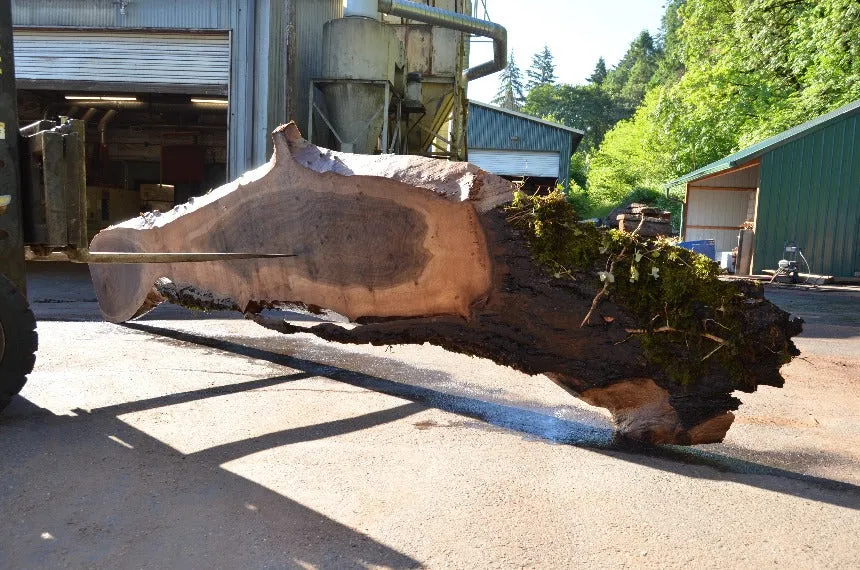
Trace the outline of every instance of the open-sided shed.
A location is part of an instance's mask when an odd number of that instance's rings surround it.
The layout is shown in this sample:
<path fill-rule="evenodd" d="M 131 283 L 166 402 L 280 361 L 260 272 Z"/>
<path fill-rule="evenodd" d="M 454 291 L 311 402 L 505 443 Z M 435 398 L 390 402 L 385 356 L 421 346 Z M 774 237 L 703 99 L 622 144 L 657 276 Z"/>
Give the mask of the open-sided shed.
<path fill-rule="evenodd" d="M 682 230 L 683 240 L 715 239 L 717 252 L 728 251 L 738 246 L 738 235 L 743 228 L 753 229 L 751 272 L 756 273 L 776 268 L 779 260 L 785 257 L 785 245 L 794 244 L 800 248 L 814 273 L 845 277 L 860 276 L 860 99 L 714 162 L 671 182 L 667 186 L 686 184 L 686 201 Z"/>

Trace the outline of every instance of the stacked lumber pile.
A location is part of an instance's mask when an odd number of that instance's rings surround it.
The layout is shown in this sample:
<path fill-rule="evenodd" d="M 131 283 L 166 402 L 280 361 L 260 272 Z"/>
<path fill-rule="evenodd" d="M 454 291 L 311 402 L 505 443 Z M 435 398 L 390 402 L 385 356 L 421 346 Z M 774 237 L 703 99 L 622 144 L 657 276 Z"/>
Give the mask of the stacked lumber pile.
<path fill-rule="evenodd" d="M 666 236 L 671 234 L 671 213 L 657 208 L 638 203 L 634 203 L 626 207 L 624 211 L 616 215 L 615 220 L 617 221 L 619 230 L 629 232 L 634 232 L 643 237 L 651 237 Z"/>

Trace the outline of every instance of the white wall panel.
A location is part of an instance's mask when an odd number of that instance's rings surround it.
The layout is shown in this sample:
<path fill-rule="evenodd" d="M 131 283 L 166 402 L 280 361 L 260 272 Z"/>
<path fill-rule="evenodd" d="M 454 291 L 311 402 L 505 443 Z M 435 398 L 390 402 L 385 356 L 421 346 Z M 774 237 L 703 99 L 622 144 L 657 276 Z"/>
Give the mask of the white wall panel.
<path fill-rule="evenodd" d="M 529 176 L 557 178 L 559 174 L 559 164 L 560 156 L 558 152 L 539 152 L 500 150 L 469 149 L 468 154 L 469 162 L 489 172 L 500 175 L 519 176 Z"/>
<path fill-rule="evenodd" d="M 695 190 L 691 185 L 688 195 L 684 233 L 684 240 L 689 241 L 714 238 L 717 252 L 730 250 L 737 246 L 737 238 L 740 226 L 747 220 L 752 218 L 755 202 L 755 191 Z M 696 226 L 712 226 L 707 228 L 695 227 Z"/>
<path fill-rule="evenodd" d="M 687 225 L 728 226 L 740 226 L 746 220 L 751 197 L 755 195 L 755 192 L 700 190 L 694 190 L 691 186 L 688 197 L 686 220 Z"/>

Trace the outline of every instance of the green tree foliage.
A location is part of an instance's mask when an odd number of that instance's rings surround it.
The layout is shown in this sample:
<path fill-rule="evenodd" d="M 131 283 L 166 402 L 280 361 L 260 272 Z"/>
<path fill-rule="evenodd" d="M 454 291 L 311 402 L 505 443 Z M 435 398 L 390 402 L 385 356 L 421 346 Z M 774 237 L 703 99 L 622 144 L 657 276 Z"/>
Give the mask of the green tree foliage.
<path fill-rule="evenodd" d="M 555 84 L 557 78 L 555 71 L 555 67 L 552 54 L 547 45 L 545 45 L 542 51 L 533 56 L 531 67 L 527 71 L 528 80 L 526 86 L 527 90 L 531 90 L 538 86 Z"/>
<path fill-rule="evenodd" d="M 610 71 L 605 82 L 614 95 L 629 103 L 643 85 L 648 90 L 630 119 L 617 123 L 590 158 L 586 185 L 589 198 L 597 210 L 624 199 L 641 188 L 660 188 L 663 183 L 749 145 L 860 98 L 860 4 L 855 0 L 672 0 L 667 6 L 653 68 L 634 73 L 635 65 L 612 77 L 622 66 Z M 641 34 L 628 53 L 649 53 L 649 44 Z M 647 57 L 639 59 L 640 71 L 652 61 Z M 629 77 L 652 74 L 650 82 Z"/>
<path fill-rule="evenodd" d="M 500 75 L 500 87 L 492 101 L 496 105 L 509 110 L 518 111 L 522 108 L 525 98 L 521 71 L 515 62 L 514 53 L 511 52 L 507 65 Z"/>
<path fill-rule="evenodd" d="M 563 84 L 564 85 L 543 85 L 530 90 L 523 107 L 524 112 L 582 130 L 587 132 L 580 147 L 585 150 L 598 146 L 604 135 L 616 121 L 616 109 L 610 96 L 596 84 L 575 86 Z"/>
<path fill-rule="evenodd" d="M 571 163 L 571 199 L 582 216 L 599 215 L 622 203 L 637 200 L 677 210 L 676 200 L 666 201 L 663 185 L 669 180 L 852 101 L 860 99 L 860 0 L 666 0 L 666 9 L 658 36 L 643 32 L 634 39 L 621 61 L 609 70 L 602 57 L 583 85 L 550 84 L 535 86 L 529 93 L 522 110 L 587 132 Z"/>
<path fill-rule="evenodd" d="M 633 42 L 618 65 L 608 72 L 601 85 L 612 97 L 624 118 L 631 116 L 644 97 L 658 68 L 658 61 L 661 54 L 661 50 L 648 31 L 644 30 Z"/>
<path fill-rule="evenodd" d="M 658 41 L 662 50 L 653 82 L 658 85 L 668 85 L 676 82 L 683 76 L 685 69 L 683 58 L 683 41 L 680 35 L 681 25 L 681 19 L 678 10 L 684 4 L 686 0 L 668 0 L 666 4 L 666 11 L 662 19 Z"/>

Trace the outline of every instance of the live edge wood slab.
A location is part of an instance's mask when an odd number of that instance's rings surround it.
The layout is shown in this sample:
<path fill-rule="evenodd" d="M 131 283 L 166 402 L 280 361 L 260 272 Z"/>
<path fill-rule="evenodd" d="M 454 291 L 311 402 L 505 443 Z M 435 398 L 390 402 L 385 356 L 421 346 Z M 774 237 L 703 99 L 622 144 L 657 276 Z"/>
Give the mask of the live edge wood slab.
<path fill-rule="evenodd" d="M 470 165 L 410 156 L 373 156 L 338 153 L 311 145 L 292 123 L 275 130 L 272 161 L 232 182 L 163 214 L 148 214 L 101 231 L 92 241 L 90 251 L 289 253 L 297 257 L 196 263 L 90 266 L 101 310 L 108 321 L 123 322 L 139 316 L 165 300 L 203 309 L 227 308 L 241 311 L 261 324 L 284 333 L 310 333 L 338 343 L 431 343 L 453 351 L 486 358 L 529 374 L 543 374 L 577 397 L 611 411 L 620 437 L 651 443 L 694 444 L 722 441 L 740 402 L 731 392 L 755 390 L 758 385 L 782 385 L 779 368 L 797 352 L 790 338 L 800 332 L 800 323 L 771 304 L 751 285 L 732 285 L 745 305 L 736 328 L 744 340 L 729 359 L 685 353 L 690 340 L 671 327 L 649 324 L 607 289 L 606 275 L 596 264 L 559 271 L 537 262 L 527 233 L 511 221 L 509 205 L 514 189 L 509 182 Z M 304 329 L 259 315 L 262 308 L 295 305 L 324 315 L 328 310 L 344 316 L 359 326 L 324 323 Z M 704 363 L 690 368 L 696 377 L 680 379 L 671 366 L 662 366 L 648 338 L 669 339 L 674 361 Z M 704 330 L 696 335 L 729 346 L 729 342 Z M 697 313 L 722 309 L 698 306 Z M 656 275 L 650 287 L 664 287 Z"/>

